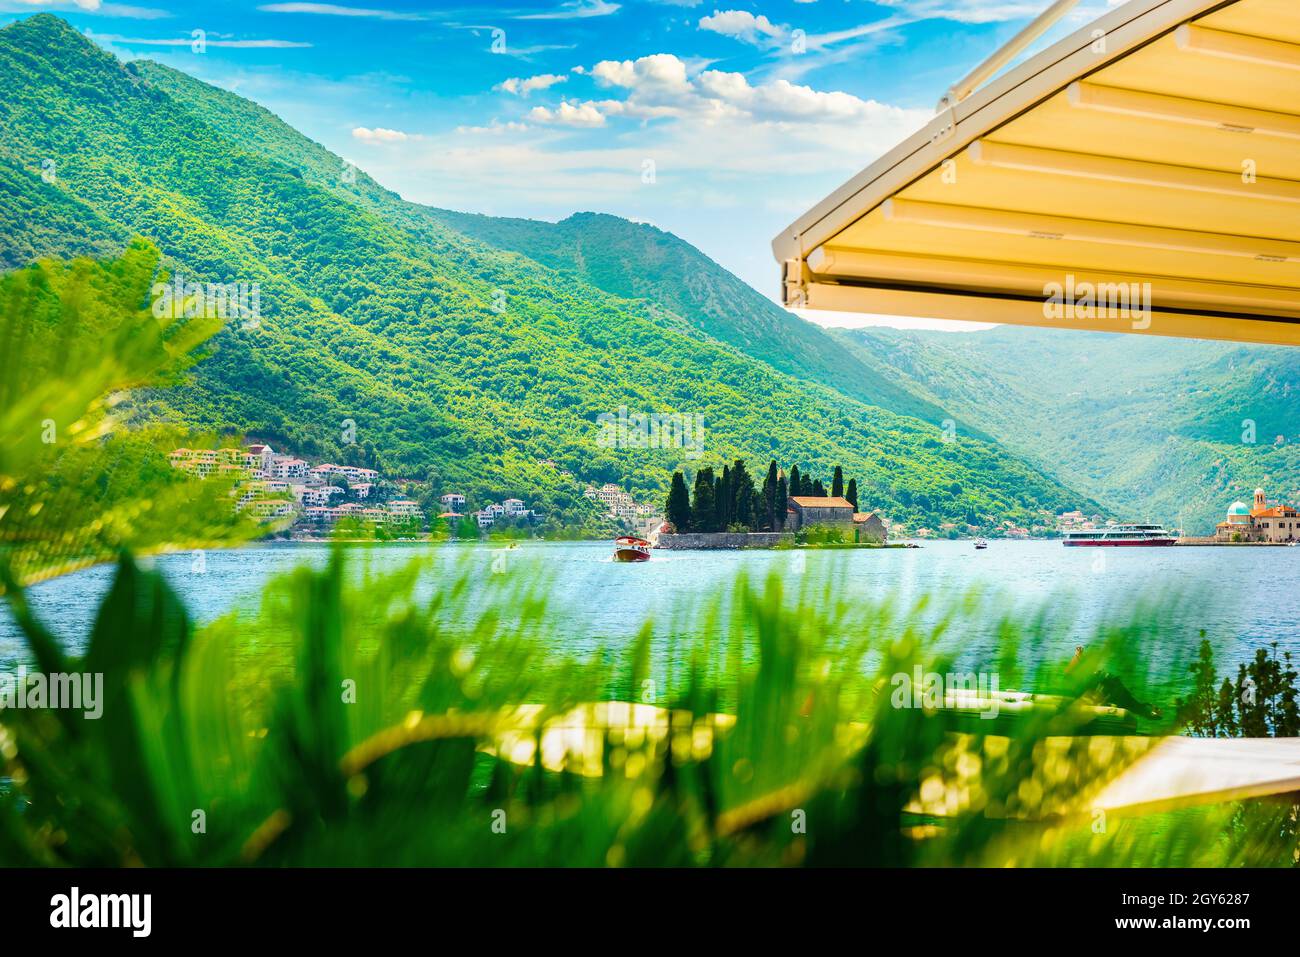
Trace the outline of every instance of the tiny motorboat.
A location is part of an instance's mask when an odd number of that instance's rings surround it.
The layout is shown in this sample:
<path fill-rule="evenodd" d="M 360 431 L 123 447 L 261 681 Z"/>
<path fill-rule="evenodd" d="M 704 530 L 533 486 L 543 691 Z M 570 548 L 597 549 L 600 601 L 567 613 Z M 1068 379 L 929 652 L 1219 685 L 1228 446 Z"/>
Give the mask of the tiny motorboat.
<path fill-rule="evenodd" d="M 641 562 L 648 561 L 651 557 L 651 543 L 643 539 L 631 536 L 624 536 L 615 540 L 614 547 L 614 560 L 621 562 Z"/>
<path fill-rule="evenodd" d="M 988 548 L 988 542 L 983 539 L 978 539 L 974 544 L 975 549 L 979 550 L 983 550 Z"/>

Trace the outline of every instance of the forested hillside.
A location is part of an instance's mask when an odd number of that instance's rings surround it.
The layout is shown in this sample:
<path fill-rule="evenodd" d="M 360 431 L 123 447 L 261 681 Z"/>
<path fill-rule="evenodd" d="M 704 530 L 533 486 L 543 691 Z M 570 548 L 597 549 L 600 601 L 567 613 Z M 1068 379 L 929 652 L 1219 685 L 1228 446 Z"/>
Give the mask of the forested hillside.
<path fill-rule="evenodd" d="M 703 415 L 708 460 L 796 461 L 824 476 L 838 463 L 858 478 L 863 502 L 905 522 L 1042 520 L 1053 511 L 1085 504 L 1081 497 L 990 443 L 964 436 L 948 444 L 937 422 L 897 415 L 787 374 L 714 336 L 663 302 L 618 297 L 581 278 L 465 236 L 419 206 L 404 203 L 253 104 L 157 67 L 121 63 L 51 15 L 37 15 L 0 30 L 0 245 L 8 268 L 40 255 L 107 254 L 133 236 L 144 236 L 162 251 L 166 268 L 188 279 L 259 284 L 261 321 L 229 323 L 185 387 L 154 395 L 139 411 L 205 428 L 239 431 L 307 454 L 357 460 L 481 496 L 519 495 L 551 515 L 580 521 L 592 508 L 581 496 L 581 483 L 615 481 L 634 491 L 662 496 L 673 468 L 694 468 L 681 449 L 600 448 L 596 417 L 619 409 Z M 356 421 L 356 446 L 339 441 L 346 420 Z M 576 473 L 571 480 L 543 460 Z"/>
<path fill-rule="evenodd" d="M 515 250 L 559 271 L 579 277 L 601 289 L 625 298 L 643 298 L 668 308 L 707 333 L 797 377 L 825 384 L 866 403 L 935 423 L 942 423 L 950 414 L 912 392 L 894 384 L 871 354 L 849 352 L 823 329 L 784 310 L 680 238 L 648 224 L 636 223 L 608 214 L 578 213 L 558 223 L 462 213 L 438 209 L 430 214 L 460 231 L 503 249 Z M 973 424 L 963 423 L 968 434 L 985 437 Z M 773 283 L 779 274 L 773 262 Z"/>

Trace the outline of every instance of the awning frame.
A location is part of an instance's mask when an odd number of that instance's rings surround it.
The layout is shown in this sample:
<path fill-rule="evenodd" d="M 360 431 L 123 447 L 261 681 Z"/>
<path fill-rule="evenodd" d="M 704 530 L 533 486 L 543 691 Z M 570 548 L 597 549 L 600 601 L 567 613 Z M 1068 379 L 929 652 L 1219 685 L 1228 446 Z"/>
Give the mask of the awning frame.
<path fill-rule="evenodd" d="M 1011 288 L 995 295 L 946 286 L 929 288 L 874 279 L 838 276 L 831 282 L 815 275 L 806 262 L 820 247 L 901 192 L 973 147 L 977 155 L 983 138 L 1068 89 L 1072 98 L 1089 96 L 1088 77 L 1170 33 L 1192 44 L 1214 34 L 1186 24 L 1234 4 L 1236 0 L 1130 0 L 968 95 L 833 192 L 775 238 L 771 246 L 783 269 L 782 300 L 787 306 L 861 312 L 861 288 L 870 287 L 873 312 L 1044 326 L 1042 297 Z M 1175 318 L 1177 323 L 1154 322 L 1146 331 L 1159 334 L 1300 344 L 1300 321 L 1278 302 L 1277 288 L 1242 286 L 1257 313 L 1215 308 L 1211 297 L 1203 308 L 1154 308 L 1152 319 Z M 1290 139 L 1300 134 L 1284 115 L 1236 109 L 1245 121 L 1269 123 L 1263 135 Z M 1126 320 L 1101 319 L 1070 322 L 1071 328 L 1135 331 Z M 1154 95 L 1145 103 L 1087 104 L 1122 110 L 1161 108 Z M 1181 189 L 1230 190 L 1209 175 L 1200 182 L 1177 184 Z M 1279 181 L 1274 201 L 1294 202 L 1292 183 Z M 1000 154 L 1033 152 L 989 143 Z M 1188 122 L 1209 123 L 1209 118 L 1192 116 Z"/>

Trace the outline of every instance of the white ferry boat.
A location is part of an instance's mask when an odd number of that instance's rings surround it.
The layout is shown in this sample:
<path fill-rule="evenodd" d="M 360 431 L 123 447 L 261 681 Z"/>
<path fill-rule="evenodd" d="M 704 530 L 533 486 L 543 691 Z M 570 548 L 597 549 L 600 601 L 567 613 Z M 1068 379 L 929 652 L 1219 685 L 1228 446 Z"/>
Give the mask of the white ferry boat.
<path fill-rule="evenodd" d="M 1097 529 L 1078 530 L 1067 532 L 1063 540 L 1064 546 L 1171 546 L 1176 544 L 1177 539 L 1174 533 L 1167 531 L 1163 526 L 1156 524 L 1135 524 L 1131 525 L 1113 525 Z"/>

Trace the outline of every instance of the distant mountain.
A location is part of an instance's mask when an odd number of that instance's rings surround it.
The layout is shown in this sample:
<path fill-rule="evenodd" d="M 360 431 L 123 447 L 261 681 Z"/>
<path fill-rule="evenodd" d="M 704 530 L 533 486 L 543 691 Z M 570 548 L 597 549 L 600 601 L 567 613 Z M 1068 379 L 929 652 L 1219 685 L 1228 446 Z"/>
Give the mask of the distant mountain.
<path fill-rule="evenodd" d="M 1051 512 L 1083 504 L 1083 498 L 989 442 L 969 437 L 946 443 L 937 423 L 883 410 L 822 384 L 794 377 L 760 356 L 782 357 L 774 315 L 755 325 L 747 348 L 704 328 L 711 321 L 742 328 L 742 316 L 717 305 L 693 312 L 686 301 L 616 295 L 581 276 L 462 233 L 440 212 L 403 201 L 255 104 L 153 63 L 122 64 L 54 16 L 37 14 L 0 31 L 0 244 L 11 267 L 38 255 L 107 254 L 136 234 L 157 244 L 170 268 L 194 280 L 259 283 L 261 324 L 229 323 L 188 385 L 147 397 L 141 411 L 205 427 L 241 431 L 311 455 L 377 465 L 482 498 L 516 494 L 551 515 L 577 521 L 592 514 L 579 483 L 613 481 L 646 496 L 661 496 L 672 469 L 697 464 L 681 449 L 603 448 L 596 418 L 617 411 L 700 414 L 708 428 L 702 463 L 745 457 L 760 468 L 772 456 L 828 476 L 835 463 L 859 479 L 863 501 L 905 522 L 1047 520 Z M 57 227 L 33 228 L 32 211 L 56 213 Z M 356 445 L 340 440 L 348 420 L 355 423 Z M 546 464 L 547 459 L 576 474 L 578 482 Z M 718 282 L 740 283 L 716 267 Z"/>
<path fill-rule="evenodd" d="M 1116 518 L 1185 525 L 1189 532 L 1209 534 L 1230 503 L 1263 485 L 1272 498 L 1300 504 L 1300 349 L 1063 330 L 1001 327 L 974 333 L 908 332 L 887 329 L 835 330 L 836 338 L 888 366 L 896 384 L 980 425 L 1006 447 L 1026 457 L 1065 484 L 1103 502 Z"/>

